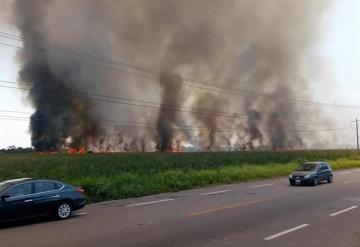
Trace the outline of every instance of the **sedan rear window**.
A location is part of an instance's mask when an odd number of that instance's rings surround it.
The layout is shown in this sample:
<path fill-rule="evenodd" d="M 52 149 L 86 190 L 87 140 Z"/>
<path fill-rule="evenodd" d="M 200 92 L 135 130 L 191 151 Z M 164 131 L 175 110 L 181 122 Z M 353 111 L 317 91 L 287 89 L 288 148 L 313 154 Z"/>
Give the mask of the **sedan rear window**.
<path fill-rule="evenodd" d="M 35 193 L 39 193 L 44 192 L 57 190 L 57 186 L 56 188 L 55 183 L 51 182 L 36 182 L 34 183 Z"/>
<path fill-rule="evenodd" d="M 56 189 L 61 189 L 63 186 L 63 184 L 59 183 L 54 183 L 56 187 Z"/>

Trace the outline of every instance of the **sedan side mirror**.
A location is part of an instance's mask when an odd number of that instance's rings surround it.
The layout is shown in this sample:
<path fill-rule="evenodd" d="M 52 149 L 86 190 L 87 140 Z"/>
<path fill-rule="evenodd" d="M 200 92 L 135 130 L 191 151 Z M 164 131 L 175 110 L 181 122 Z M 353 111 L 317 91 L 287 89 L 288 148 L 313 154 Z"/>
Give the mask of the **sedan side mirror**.
<path fill-rule="evenodd" d="M 11 197 L 8 195 L 1 195 L 0 197 L 0 201 L 3 202 L 7 201 L 5 200 Z"/>

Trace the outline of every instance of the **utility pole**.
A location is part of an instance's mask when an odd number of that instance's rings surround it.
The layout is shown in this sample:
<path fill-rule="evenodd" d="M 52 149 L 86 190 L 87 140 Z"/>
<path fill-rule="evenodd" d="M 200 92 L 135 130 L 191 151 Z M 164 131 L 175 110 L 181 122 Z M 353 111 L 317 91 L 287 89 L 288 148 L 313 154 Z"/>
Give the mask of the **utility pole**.
<path fill-rule="evenodd" d="M 356 118 L 356 134 L 357 146 L 357 150 L 359 150 L 359 139 L 358 132 L 359 134 L 358 129 L 358 118 Z"/>

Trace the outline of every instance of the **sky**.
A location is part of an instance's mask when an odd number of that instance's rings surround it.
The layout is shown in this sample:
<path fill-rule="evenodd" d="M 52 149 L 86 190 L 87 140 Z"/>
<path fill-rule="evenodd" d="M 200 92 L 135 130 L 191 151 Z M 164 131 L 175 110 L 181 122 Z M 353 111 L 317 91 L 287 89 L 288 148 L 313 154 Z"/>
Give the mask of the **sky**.
<path fill-rule="evenodd" d="M 12 145 L 17 146 L 27 147 L 31 146 L 30 135 L 28 129 L 29 121 L 19 121 L 0 119 L 0 148 L 5 148 Z M 14 114 L 3 111 L 8 111 L 34 112 L 31 106 L 26 100 L 24 93 L 20 91 L 0 87 L 0 116 L 19 116 L 19 114 Z M 13 48 L 0 45 L 0 80 L 11 81 L 16 81 L 19 68 L 16 55 L 17 51 Z M 0 26 L 1 32 L 13 33 L 17 31 L 10 27 L 3 22 Z M 6 39 L 0 39 L 0 43 L 8 43 Z M 10 86 L 5 83 L 0 83 L 1 85 Z M 20 114 L 25 116 L 29 116 L 29 114 Z"/>
<path fill-rule="evenodd" d="M 316 50 L 320 56 L 316 56 L 318 67 L 308 69 L 309 73 L 308 78 L 311 81 L 309 89 L 314 101 L 342 104 L 360 105 L 360 99 L 358 95 L 360 91 L 360 18 L 358 11 L 360 8 L 360 0 L 334 0 L 331 6 L 327 11 L 322 24 L 322 34 L 317 44 Z M 21 91 L 1 87 L 8 84 L 0 82 L 0 149 L 12 145 L 26 147 L 30 146 L 30 135 L 28 131 L 29 121 L 17 121 L 4 119 L 4 116 L 21 115 L 25 117 L 30 114 L 12 114 L 6 111 L 34 112 L 31 106 L 27 101 L 25 94 Z M 17 50 L 0 44 L 0 80 L 11 81 L 16 81 L 19 68 L 16 55 Z M 353 108 L 349 109 L 322 109 L 325 111 L 337 121 L 350 121 L 360 116 L 358 112 L 360 109 Z M 0 32 L 16 34 L 18 31 L 5 22 L 7 10 L 3 8 L 0 0 Z M 346 141 L 340 144 L 347 148 L 353 147 L 356 143 L 352 133 L 347 133 L 347 138 L 341 138 Z M 0 43 L 9 43 L 9 40 L 0 37 Z"/>

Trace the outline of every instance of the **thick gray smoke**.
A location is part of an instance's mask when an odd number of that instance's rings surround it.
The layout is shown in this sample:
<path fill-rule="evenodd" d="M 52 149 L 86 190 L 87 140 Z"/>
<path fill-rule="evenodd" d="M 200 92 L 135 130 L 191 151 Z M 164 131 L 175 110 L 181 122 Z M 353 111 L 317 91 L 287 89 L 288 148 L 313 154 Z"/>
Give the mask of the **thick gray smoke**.
<path fill-rule="evenodd" d="M 156 143 L 156 149 L 160 151 L 173 150 L 173 145 L 174 133 L 173 128 L 176 127 L 181 120 L 178 115 L 178 111 L 174 111 L 174 106 L 180 106 L 184 101 L 184 96 L 182 86 L 182 81 L 181 77 L 174 74 L 166 73 L 162 73 L 159 78 L 159 82 L 163 91 L 162 90 L 161 97 L 161 102 L 164 107 L 161 107 L 158 116 L 157 123 L 157 127 L 158 139 Z"/>
<path fill-rule="evenodd" d="M 297 130 L 308 126 L 299 125 L 299 121 L 312 115 L 311 109 L 305 109 L 281 98 L 306 98 L 308 83 L 302 76 L 302 66 L 320 34 L 321 17 L 328 4 L 329 0 L 229 0 L 225 1 L 213 0 L 178 1 L 160 0 L 78 0 L 74 1 L 50 0 L 14 0 L 13 22 L 22 36 L 24 49 L 20 54 L 22 67 L 18 77 L 30 87 L 29 98 L 36 110 L 31 120 L 32 145 L 39 151 L 58 150 L 67 146 L 80 147 L 102 151 L 168 151 L 184 146 L 193 146 L 199 150 L 267 149 L 301 148 L 308 144 Z M 85 92 L 91 95 L 108 95 L 122 103 L 117 103 L 71 96 L 75 92 Z M 72 52 L 58 52 L 57 47 L 65 48 Z M 124 126 L 119 122 L 128 122 L 130 126 Z M 92 54 L 91 58 L 81 54 Z"/>
<path fill-rule="evenodd" d="M 85 141 L 91 137 L 95 137 L 99 131 L 97 122 L 91 117 L 91 105 L 87 102 L 71 97 L 64 97 L 72 94 L 72 89 L 71 85 L 77 83 L 76 79 L 77 75 L 77 68 L 76 64 L 72 65 L 70 69 L 66 68 L 57 68 L 52 65 L 46 51 L 47 37 L 44 20 L 48 5 L 48 1 L 15 1 L 16 18 L 16 24 L 22 35 L 24 49 L 20 55 L 23 65 L 23 67 L 19 73 L 20 80 L 28 83 L 30 90 L 29 97 L 36 110 L 31 117 L 30 126 L 32 137 L 32 144 L 37 151 L 55 151 L 60 149 L 66 144 L 66 140 L 71 138 L 71 146 L 77 147 L 86 145 Z"/>

